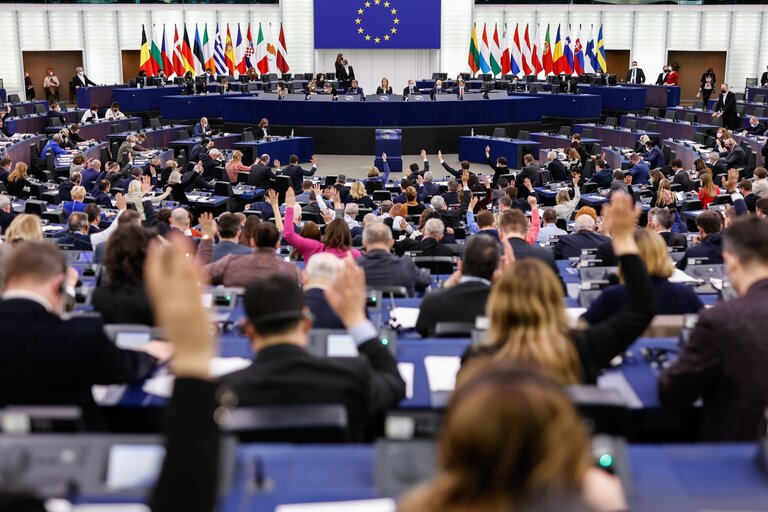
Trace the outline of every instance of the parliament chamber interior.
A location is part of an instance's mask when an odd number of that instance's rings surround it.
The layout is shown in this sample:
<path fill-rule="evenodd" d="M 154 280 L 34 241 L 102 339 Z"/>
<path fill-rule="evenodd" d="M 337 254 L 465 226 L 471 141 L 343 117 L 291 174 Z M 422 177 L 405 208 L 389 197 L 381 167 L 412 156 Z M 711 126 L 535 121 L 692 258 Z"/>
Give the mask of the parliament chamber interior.
<path fill-rule="evenodd" d="M 65 0 L 0 4 L 0 466 L 0 512 L 220 512 L 719 511 L 767 510 L 768 501 L 768 254 L 768 6 L 760 2 L 618 0 L 527 2 L 496 0 L 280 0 L 206 2 Z"/>

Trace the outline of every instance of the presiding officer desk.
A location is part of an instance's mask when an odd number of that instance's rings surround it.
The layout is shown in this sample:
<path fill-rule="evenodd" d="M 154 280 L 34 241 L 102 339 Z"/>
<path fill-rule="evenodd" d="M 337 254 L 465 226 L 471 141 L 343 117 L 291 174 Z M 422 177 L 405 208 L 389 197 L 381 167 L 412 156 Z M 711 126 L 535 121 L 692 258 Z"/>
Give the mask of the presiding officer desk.
<path fill-rule="evenodd" d="M 238 97 L 222 101 L 222 115 L 227 129 L 256 125 L 263 118 L 269 119 L 273 133 L 286 135 L 294 128 L 303 135 L 314 137 L 317 152 L 357 154 L 374 152 L 375 130 L 384 127 L 403 129 L 403 152 L 417 154 L 424 147 L 441 147 L 444 152 L 458 152 L 457 137 L 470 134 L 471 130 L 490 134 L 494 128 L 512 126 L 524 129 L 538 127 L 542 117 L 542 99 L 534 96 L 508 96 L 505 90 L 489 93 L 487 100 L 479 93 L 467 93 L 462 101 L 451 94 L 438 95 L 434 101 L 427 95 L 410 96 L 407 102 L 399 95 L 384 96 L 370 95 L 363 102 L 359 96 L 339 96 L 337 102 L 329 95 L 311 95 L 307 100 L 304 94 L 290 94 L 280 101 L 276 94 L 260 93 L 258 97 Z M 344 140 L 345 144 L 340 145 L 338 140 Z"/>
<path fill-rule="evenodd" d="M 160 99 L 160 110 L 162 118 L 166 122 L 197 122 L 203 117 L 207 117 L 210 119 L 217 119 L 222 118 L 222 107 L 226 100 L 233 98 L 251 97 L 238 92 L 231 92 L 222 94 L 216 93 L 209 93 L 197 95 L 174 95 L 162 96 Z M 257 125 L 261 118 L 252 123 Z"/>
<path fill-rule="evenodd" d="M 77 103 L 78 108 L 83 109 L 88 109 L 94 104 L 99 105 L 100 108 L 108 108 L 112 102 L 113 91 L 118 88 L 126 88 L 127 84 L 116 84 L 112 85 L 106 85 L 94 86 L 78 87 L 76 91 Z"/>
<path fill-rule="evenodd" d="M 159 111 L 160 109 L 161 98 L 172 95 L 180 95 L 185 88 L 181 86 L 172 86 L 137 88 L 115 88 L 112 92 L 112 101 L 120 104 L 121 111 L 129 113 L 137 113 Z"/>

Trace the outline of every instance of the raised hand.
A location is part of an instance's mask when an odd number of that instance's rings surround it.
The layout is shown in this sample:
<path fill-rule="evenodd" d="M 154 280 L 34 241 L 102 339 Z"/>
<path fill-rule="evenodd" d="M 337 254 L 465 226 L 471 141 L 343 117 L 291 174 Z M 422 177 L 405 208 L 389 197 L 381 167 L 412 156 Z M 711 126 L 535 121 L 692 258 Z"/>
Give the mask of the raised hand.
<path fill-rule="evenodd" d="M 324 293 L 327 301 L 347 329 L 365 321 L 366 293 L 366 284 L 364 271 L 349 257 L 344 260 L 344 265 L 337 273 L 334 285 L 326 289 Z"/>
<path fill-rule="evenodd" d="M 124 195 L 121 193 L 116 193 L 115 196 L 115 200 L 116 208 L 120 211 L 124 211 L 128 208 L 127 207 L 126 201 Z"/>
<path fill-rule="evenodd" d="M 470 211 L 473 211 L 476 206 L 478 202 L 478 197 L 473 195 L 472 199 L 470 200 L 469 205 L 468 207 Z"/>
<path fill-rule="evenodd" d="M 426 159 L 427 155 L 427 154 L 426 150 L 422 149 L 420 153 L 420 156 L 423 158 L 421 159 Z"/>
<path fill-rule="evenodd" d="M 465 187 L 466 189 L 469 178 L 469 171 L 465 170 L 463 172 L 462 170 L 462 175 L 461 179 L 464 187 Z"/>
<path fill-rule="evenodd" d="M 203 234 L 210 237 L 211 239 L 216 235 L 217 231 L 217 226 L 216 221 L 213 216 L 210 212 L 203 212 L 199 217 L 198 221 L 201 227 Z"/>
<path fill-rule="evenodd" d="M 314 155 L 313 154 L 309 162 L 311 162 L 313 166 L 317 166 L 317 157 Z"/>
<path fill-rule="evenodd" d="M 538 202 L 537 204 L 537 199 L 535 195 L 529 195 L 527 199 L 528 204 L 530 205 L 532 209 L 533 209 L 537 208 Z"/>
<path fill-rule="evenodd" d="M 491 150 L 490 146 L 486 146 L 485 151 L 486 157 L 490 157 Z"/>
<path fill-rule="evenodd" d="M 386 153 L 382 153 L 381 158 L 383 162 L 386 162 L 387 161 L 387 157 Z"/>
<path fill-rule="evenodd" d="M 266 198 L 268 203 L 272 206 L 273 210 L 273 211 L 277 208 L 279 207 L 279 197 L 276 191 L 272 189 L 271 189 L 267 191 L 267 193 Z"/>
<path fill-rule="evenodd" d="M 151 178 L 148 176 L 142 176 L 141 179 L 141 191 L 143 194 L 147 194 L 151 191 L 153 187 L 151 183 Z"/>
<path fill-rule="evenodd" d="M 295 194 L 292 187 L 288 187 L 288 188 L 285 193 L 285 204 L 287 208 L 292 208 L 296 205 Z"/>
<path fill-rule="evenodd" d="M 442 162 L 444 161 L 442 153 L 441 149 L 440 151 L 439 149 L 437 155 L 439 160 Z"/>
<path fill-rule="evenodd" d="M 633 202 L 631 196 L 622 192 L 613 193 L 610 203 L 605 205 L 602 210 L 603 218 L 603 225 L 611 234 L 613 238 L 612 243 L 615 254 L 619 256 L 626 254 L 636 254 L 638 250 L 634 237 L 634 232 L 636 223 L 640 216 L 641 210 L 639 205 L 633 207 Z"/>

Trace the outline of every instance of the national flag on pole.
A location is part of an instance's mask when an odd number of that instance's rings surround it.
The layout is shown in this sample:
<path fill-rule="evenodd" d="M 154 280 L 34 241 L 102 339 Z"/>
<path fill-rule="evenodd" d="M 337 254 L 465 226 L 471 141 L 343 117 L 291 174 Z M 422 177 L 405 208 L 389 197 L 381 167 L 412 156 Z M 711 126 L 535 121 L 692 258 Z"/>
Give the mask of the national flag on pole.
<path fill-rule="evenodd" d="M 487 31 L 487 24 L 484 24 L 483 31 L 480 43 L 480 67 L 481 71 L 485 74 L 489 73 L 491 69 L 490 64 L 490 50 L 488 42 Z"/>
<path fill-rule="evenodd" d="M 237 36 L 235 48 L 235 68 L 238 74 L 245 74 L 247 70 L 247 64 L 245 60 L 245 56 L 246 44 L 244 39 L 241 33 L 240 25 L 238 22 L 237 31 Z"/>
<path fill-rule="evenodd" d="M 581 39 L 581 24 L 579 27 L 574 44 L 574 71 L 579 77 L 584 73 L 584 54 Z"/>
<path fill-rule="evenodd" d="M 477 36 L 476 24 L 473 24 L 470 43 L 468 59 L 468 64 L 471 71 L 473 75 L 479 71 L 480 67 L 480 54 Z"/>
<path fill-rule="evenodd" d="M 532 63 L 531 46 L 529 32 L 529 26 L 527 23 L 526 26 L 523 38 L 521 42 L 521 46 L 523 69 L 525 75 L 531 75 L 534 70 Z"/>
<path fill-rule="evenodd" d="M 196 71 L 195 67 L 194 58 L 190 44 L 188 33 L 186 25 L 184 25 L 183 39 L 181 46 L 181 54 L 185 72 L 188 71 L 192 72 L 194 74 Z"/>
<path fill-rule="evenodd" d="M 598 38 L 596 48 L 597 61 L 600 68 L 603 73 L 607 73 L 607 66 L 605 50 L 605 42 L 603 36 L 603 27 L 601 23 Z"/>
<path fill-rule="evenodd" d="M 560 25 L 558 25 L 553 53 L 554 73 L 557 74 L 565 73 L 566 67 L 564 63 L 564 59 L 563 48 L 561 39 L 560 34 Z"/>
<path fill-rule="evenodd" d="M 204 58 L 204 67 L 206 70 L 210 69 L 212 73 L 216 72 L 215 68 L 215 64 L 213 48 L 213 41 L 209 39 L 207 27 L 207 23 L 206 22 L 203 35 L 202 46 Z"/>
<path fill-rule="evenodd" d="M 198 26 L 196 23 L 195 30 L 195 35 L 193 52 L 194 56 L 195 67 L 195 71 L 197 74 L 201 74 L 205 72 L 204 65 L 205 60 L 202 48 L 202 44 L 201 39 L 199 33 Z"/>
<path fill-rule="evenodd" d="M 163 61 L 161 47 L 162 47 L 161 38 L 161 33 L 158 33 L 159 27 L 153 25 L 152 36 L 152 41 L 150 45 L 150 50 L 151 58 L 153 62 L 154 71 L 153 75 L 157 75 L 162 68 L 163 70 Z"/>
<path fill-rule="evenodd" d="M 502 55 L 501 46 L 498 33 L 498 29 L 497 24 L 495 24 L 494 31 L 491 43 L 491 58 L 490 62 L 491 72 L 495 78 L 502 70 Z"/>
<path fill-rule="evenodd" d="M 275 42 L 273 28 L 270 22 L 267 43 L 267 51 L 268 67 L 269 73 L 278 74 L 277 61 L 277 47 Z"/>
<path fill-rule="evenodd" d="M 571 30 L 569 25 L 568 32 L 565 38 L 563 46 L 563 52 L 565 68 L 564 70 L 566 74 L 571 75 L 574 70 L 574 60 L 572 47 L 572 43 Z"/>
<path fill-rule="evenodd" d="M 145 29 L 144 25 L 142 25 L 142 35 L 140 51 L 140 68 L 138 69 L 145 71 L 147 75 L 154 75 L 154 67 L 152 61 L 150 50 L 150 46 L 147 40 Z"/>
<path fill-rule="evenodd" d="M 546 76 L 551 73 L 555 73 L 555 71 L 552 53 L 550 34 L 550 25 L 548 24 L 543 48 L 542 53 L 542 64 L 545 75 Z"/>
<path fill-rule="evenodd" d="M 227 68 L 224 53 L 224 48 L 222 44 L 220 30 L 217 22 L 214 44 L 213 57 L 215 65 L 214 72 L 218 75 L 223 75 L 227 73 Z"/>
<path fill-rule="evenodd" d="M 277 67 L 281 74 L 287 73 L 290 69 L 287 59 L 287 47 L 282 23 L 281 22 L 278 41 L 277 54 Z"/>
<path fill-rule="evenodd" d="M 246 71 L 251 68 L 256 66 L 253 65 L 255 51 L 253 41 L 251 33 L 251 27 L 249 22 L 248 24 L 246 38 L 246 47 L 244 56 L 246 65 Z"/>
<path fill-rule="evenodd" d="M 165 71 L 166 77 L 170 77 L 175 74 L 174 67 L 172 61 L 171 54 L 172 56 L 171 46 L 168 42 L 168 35 L 164 24 L 163 26 L 161 48 L 161 54 L 163 69 Z"/>
<path fill-rule="evenodd" d="M 230 28 L 227 23 L 227 28 L 226 35 L 224 52 L 225 58 L 225 66 L 227 70 L 229 75 L 234 75 L 235 65 L 235 54 L 233 46 L 231 37 Z"/>
<path fill-rule="evenodd" d="M 512 44 L 511 50 L 513 62 L 517 63 L 512 65 L 514 75 L 518 76 L 521 74 L 525 74 L 524 67 L 522 63 L 522 54 L 520 42 L 519 30 L 519 26 L 517 23 L 515 29 Z"/>
<path fill-rule="evenodd" d="M 503 51 L 501 59 L 502 69 L 502 75 L 506 75 L 510 74 L 512 68 L 511 63 L 511 58 L 508 40 L 507 31 L 507 27 L 505 23 L 503 32 L 502 49 Z"/>
<path fill-rule="evenodd" d="M 177 77 L 181 77 L 185 74 L 185 69 L 182 54 L 182 42 L 179 37 L 178 28 L 174 24 L 174 36 L 173 57 L 172 55 L 174 73 Z"/>
<path fill-rule="evenodd" d="M 532 63 L 536 75 L 539 75 L 544 69 L 542 62 L 542 58 L 541 54 L 542 44 L 541 46 L 539 27 L 537 23 L 535 34 L 534 32 L 532 55 Z"/>
<path fill-rule="evenodd" d="M 589 39 L 587 40 L 584 63 L 584 69 L 585 73 L 595 73 L 597 66 L 597 60 L 595 52 L 594 35 L 593 24 L 590 27 Z"/>
<path fill-rule="evenodd" d="M 267 45 L 263 34 L 262 27 L 261 23 L 259 23 L 259 30 L 257 38 L 256 47 L 256 65 L 258 70 L 262 75 L 267 74 L 269 70 L 269 66 L 267 54 Z"/>

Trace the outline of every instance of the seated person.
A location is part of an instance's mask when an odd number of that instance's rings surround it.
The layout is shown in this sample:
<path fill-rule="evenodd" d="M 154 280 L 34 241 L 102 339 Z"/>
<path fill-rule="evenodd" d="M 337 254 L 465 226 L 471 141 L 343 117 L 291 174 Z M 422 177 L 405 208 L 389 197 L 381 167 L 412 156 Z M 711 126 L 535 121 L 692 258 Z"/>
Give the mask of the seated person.
<path fill-rule="evenodd" d="M 742 134 L 747 135 L 757 135 L 761 136 L 765 133 L 766 129 L 765 125 L 759 122 L 758 118 L 755 116 L 750 116 L 749 123 L 747 127 L 742 130 Z"/>
<path fill-rule="evenodd" d="M 103 321 L 107 324 L 137 324 L 154 326 L 153 313 L 144 286 L 144 265 L 151 236 L 148 231 L 136 223 L 121 222 L 106 243 L 106 250 L 103 263 L 106 279 L 93 292 L 91 301 L 95 310 L 101 314 Z"/>
<path fill-rule="evenodd" d="M 587 182 L 596 183 L 599 189 L 608 189 L 613 179 L 613 170 L 601 159 L 595 160 L 595 172 Z"/>
<path fill-rule="evenodd" d="M 391 95 L 393 91 L 392 92 L 392 88 L 389 84 L 389 80 L 385 77 L 383 78 L 382 78 L 380 86 L 377 89 L 376 94 L 379 95 Z"/>
<path fill-rule="evenodd" d="M 568 174 L 564 164 L 557 158 L 557 153 L 554 151 L 550 151 L 547 155 L 548 161 L 547 168 L 551 175 L 552 181 L 557 182 L 566 181 Z"/>
<path fill-rule="evenodd" d="M 333 329 L 344 330 L 344 323 L 333 310 L 327 300 L 325 294 L 334 284 L 337 274 L 344 267 L 343 260 L 329 254 L 323 253 L 314 256 L 306 266 L 303 275 L 304 302 L 313 316 L 313 328 L 324 329 Z"/>
<path fill-rule="evenodd" d="M 650 170 L 660 166 L 653 166 L 654 162 L 652 160 L 650 168 L 647 160 L 642 160 L 638 154 L 634 153 L 629 157 L 632 166 L 629 170 L 629 173 L 632 177 L 632 184 L 637 185 L 643 185 L 648 184 L 650 176 Z M 661 167 L 664 165 L 663 153 L 661 158 Z M 662 152 L 655 146 L 652 146 L 660 153 Z M 649 140 L 648 145 L 654 145 Z"/>
<path fill-rule="evenodd" d="M 63 202 L 62 208 L 66 216 L 69 217 L 74 212 L 84 212 L 86 206 L 84 202 L 86 191 L 84 187 L 78 185 L 71 188 L 71 201 Z"/>
<path fill-rule="evenodd" d="M 661 236 L 649 229 L 640 229 L 635 231 L 634 236 L 638 246 L 640 256 L 644 263 L 655 290 L 657 298 L 657 304 L 656 315 L 675 315 L 694 314 L 703 308 L 703 304 L 691 286 L 671 282 L 667 279 L 673 275 L 674 267 L 667 251 L 667 246 Z M 626 286 L 622 284 L 606 287 L 581 318 L 591 324 L 599 323 L 624 307 L 628 301 Z M 621 270 L 619 266 L 619 275 L 621 278 Z"/>
<path fill-rule="evenodd" d="M 63 155 L 67 153 L 65 149 L 63 149 L 61 145 L 62 141 L 61 135 L 57 133 L 52 136 L 46 143 L 41 152 L 41 157 L 45 159 L 50 151 L 55 156 Z"/>
<path fill-rule="evenodd" d="M 356 262 L 364 269 L 367 286 L 373 288 L 380 286 L 400 286 L 405 288 L 411 297 L 416 290 L 421 291 L 426 289 L 431 281 L 429 273 L 424 269 L 419 269 L 410 257 L 406 256 L 399 257 L 390 253 L 394 243 L 391 230 L 385 223 L 377 222 L 367 227 L 363 232 L 363 245 L 366 252 Z"/>
<path fill-rule="evenodd" d="M 704 210 L 696 219 L 696 225 L 699 232 L 700 243 L 688 247 L 683 256 L 676 265 L 678 269 L 685 271 L 689 258 L 706 258 L 708 264 L 723 264 L 722 249 L 722 242 L 721 233 L 723 226 L 723 218 L 719 212 L 712 210 Z"/>
<path fill-rule="evenodd" d="M 447 92 L 443 87 L 443 83 L 442 80 L 436 80 L 435 83 L 434 87 L 430 90 L 430 97 L 434 100 L 436 96 Z"/>
<path fill-rule="evenodd" d="M 417 88 L 414 79 L 409 79 L 407 85 L 403 91 L 403 97 L 407 97 L 411 95 L 420 95 L 421 93 L 418 87 Z"/>
<path fill-rule="evenodd" d="M 66 261 L 60 251 L 50 242 L 27 241 L 16 246 L 5 262 L 5 291 L 0 306 L 0 325 L 4 326 L 0 340 L 3 356 L 0 360 L 0 406 L 14 405 L 76 405 L 83 409 L 86 426 L 91 429 L 103 428 L 91 390 L 93 385 L 102 384 L 138 383 L 154 371 L 158 361 L 147 353 L 153 353 L 165 360 L 171 355 L 164 343 L 151 343 L 142 351 L 120 349 L 105 335 L 102 322 L 92 317 L 60 318 L 64 290 L 74 284 L 67 281 Z"/>
<path fill-rule="evenodd" d="M 212 262 L 215 262 L 230 254 L 237 255 L 251 255 L 254 249 L 238 243 L 241 231 L 240 219 L 236 215 L 226 212 L 219 216 L 216 222 L 219 241 L 215 246 L 213 251 Z"/>
<path fill-rule="evenodd" d="M 671 209 L 663 208 L 654 208 L 649 211 L 647 218 L 647 227 L 653 230 L 660 235 L 668 247 L 679 247 L 686 248 L 688 244 L 686 235 L 682 233 L 674 233 L 670 231 L 674 225 L 677 213 Z"/>
<path fill-rule="evenodd" d="M 113 102 L 110 107 L 105 114 L 105 120 L 111 120 L 122 119 L 126 117 L 125 114 L 120 111 L 120 104 L 117 102 Z"/>
<path fill-rule="evenodd" d="M 469 238 L 465 244 L 460 269 L 448 280 L 443 283 L 442 289 L 432 291 L 426 294 L 421 303 L 416 329 L 423 338 L 434 334 L 436 324 L 443 322 L 453 322 L 474 324 L 477 317 L 484 316 L 486 303 L 491 289 L 491 283 L 499 263 L 500 253 L 498 241 L 489 236 L 480 234 Z"/>
<path fill-rule="evenodd" d="M 555 259 L 562 260 L 572 258 L 580 258 L 583 249 L 596 249 L 609 240 L 606 236 L 599 234 L 595 232 L 596 222 L 590 215 L 581 215 L 576 217 L 572 234 L 561 237 L 553 249 Z"/>
<path fill-rule="evenodd" d="M 363 88 L 359 86 L 359 84 L 357 80 L 356 79 L 351 81 L 350 87 L 346 90 L 346 94 L 349 95 L 355 95 L 364 96 Z"/>
<path fill-rule="evenodd" d="M 207 117 L 202 117 L 199 122 L 194 125 L 193 130 L 192 136 L 195 137 L 200 136 L 205 137 L 209 137 L 213 134 L 213 130 L 210 125 L 208 121 Z"/>
<path fill-rule="evenodd" d="M 754 441 L 765 438 L 765 411 L 768 406 L 768 375 L 764 370 L 768 362 L 768 353 L 765 349 L 765 334 L 768 329 L 768 318 L 764 311 L 768 287 L 768 226 L 764 220 L 749 215 L 735 220 L 723 234 L 723 256 L 728 276 L 738 297 L 730 300 L 717 302 L 712 308 L 701 311 L 697 323 L 675 362 L 661 373 L 658 380 L 659 397 L 664 407 L 687 408 L 701 398 L 701 437 L 703 441 L 716 442 Z"/>
<path fill-rule="evenodd" d="M 234 393 L 239 406 L 307 404 L 342 404 L 346 407 L 352 438 L 358 441 L 367 440 L 382 432 L 384 413 L 405 398 L 405 385 L 398 371 L 396 361 L 385 346 L 380 343 L 376 329 L 365 317 L 366 298 L 364 273 L 352 263 L 347 262 L 325 294 L 328 302 L 357 344 L 362 357 L 337 359 L 312 357 L 305 349 L 312 323 L 302 292 L 293 279 L 280 274 L 257 278 L 247 287 L 244 297 L 245 316 L 244 329 L 257 355 L 249 368 L 222 377 L 221 382 Z"/>
<path fill-rule="evenodd" d="M 62 246 L 71 247 L 72 250 L 81 251 L 89 251 L 93 249 L 90 239 L 88 219 L 86 214 L 82 212 L 74 212 L 69 217 L 67 221 L 67 233 L 56 239 L 56 244 Z"/>
<path fill-rule="evenodd" d="M 556 211 L 550 207 L 544 210 L 542 217 L 543 219 L 543 225 L 537 236 L 536 242 L 540 244 L 548 242 L 552 236 L 558 236 L 558 237 L 567 235 L 567 231 L 560 228 L 557 225 L 558 216 Z"/>
<path fill-rule="evenodd" d="M 642 156 L 644 160 L 648 165 L 650 170 L 663 167 L 666 163 L 663 152 L 661 150 L 652 140 L 648 140 L 645 145 L 646 149 Z M 637 184 L 637 179 L 632 181 Z M 633 160 L 633 166 L 635 163 Z"/>
<path fill-rule="evenodd" d="M 202 213 L 198 219 L 203 232 L 197 252 L 197 260 L 203 265 L 212 285 L 223 285 L 229 287 L 245 287 L 261 276 L 272 274 L 278 274 L 285 277 L 296 285 L 300 282 L 300 272 L 296 265 L 284 261 L 275 253 L 280 247 L 280 234 L 276 226 L 270 222 L 262 222 L 255 225 L 251 234 L 252 252 L 248 254 L 229 254 L 216 261 L 212 260 L 214 251 L 213 240 L 217 232 L 217 228 L 214 218 L 208 213 Z"/>
<path fill-rule="evenodd" d="M 449 257 L 453 256 L 453 252 L 451 248 L 446 245 L 440 243 L 444 236 L 445 232 L 445 227 L 442 221 L 438 218 L 432 218 L 426 221 L 423 231 L 423 237 L 419 242 L 410 238 L 406 238 L 395 243 L 394 247 L 396 254 L 402 255 L 406 252 L 410 252 L 417 253 L 421 256 L 445 256 Z"/>
<path fill-rule="evenodd" d="M 538 216 L 529 223 L 527 217 L 519 209 L 512 209 L 501 214 L 498 222 L 500 231 L 500 236 L 507 240 L 514 254 L 516 262 L 528 258 L 538 259 L 551 268 L 554 273 L 559 276 L 556 263 L 552 253 L 549 249 L 543 248 L 534 243 L 538 233 Z"/>

